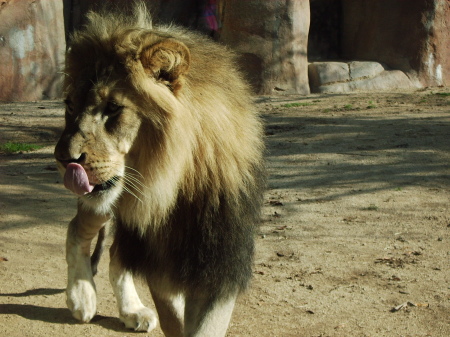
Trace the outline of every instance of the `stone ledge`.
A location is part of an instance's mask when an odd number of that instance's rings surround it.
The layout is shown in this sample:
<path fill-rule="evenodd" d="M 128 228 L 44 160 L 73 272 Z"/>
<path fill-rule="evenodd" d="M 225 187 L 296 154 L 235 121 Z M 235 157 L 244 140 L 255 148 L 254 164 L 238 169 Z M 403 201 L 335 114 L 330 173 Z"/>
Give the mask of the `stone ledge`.
<path fill-rule="evenodd" d="M 316 93 L 340 93 L 358 91 L 377 91 L 401 89 L 419 88 L 420 84 L 410 80 L 406 74 L 399 70 L 386 70 L 384 66 L 377 62 L 373 62 L 352 61 L 350 62 L 314 62 L 309 64 L 308 69 L 309 80 L 311 92 Z"/>

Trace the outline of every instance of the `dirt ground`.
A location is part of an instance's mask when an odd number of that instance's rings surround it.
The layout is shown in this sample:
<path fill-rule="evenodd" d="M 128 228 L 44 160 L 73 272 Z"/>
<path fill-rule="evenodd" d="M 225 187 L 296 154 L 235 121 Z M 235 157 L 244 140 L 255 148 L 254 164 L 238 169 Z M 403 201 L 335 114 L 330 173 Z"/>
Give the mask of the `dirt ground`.
<path fill-rule="evenodd" d="M 259 97 L 257 103 L 266 123 L 268 185 L 261 228 L 256 238 L 257 246 L 252 287 L 239 298 L 227 336 L 283 337 L 294 336 L 450 336 L 450 96 L 448 87 L 413 92 L 336 95 L 313 95 L 305 97 Z M 149 334 L 132 332 L 124 328 L 117 317 L 116 306 L 108 280 L 108 255 L 103 256 L 96 279 L 98 295 L 98 314 L 90 324 L 77 324 L 65 306 L 66 268 L 64 246 L 67 224 L 74 215 L 76 199 L 63 187 L 52 156 L 53 148 L 63 124 L 63 107 L 58 101 L 0 104 L 0 144 L 11 141 L 43 145 L 43 149 L 19 154 L 0 154 L 0 336 L 163 336 L 159 329 Z M 152 306 L 150 294 L 139 280 L 138 289 L 144 303 Z"/>

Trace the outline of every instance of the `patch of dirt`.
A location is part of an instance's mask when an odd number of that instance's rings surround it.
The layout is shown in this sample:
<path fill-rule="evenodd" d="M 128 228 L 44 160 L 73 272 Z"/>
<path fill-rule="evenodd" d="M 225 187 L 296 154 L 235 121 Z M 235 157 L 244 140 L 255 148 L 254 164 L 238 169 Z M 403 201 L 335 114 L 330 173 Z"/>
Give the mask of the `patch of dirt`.
<path fill-rule="evenodd" d="M 227 336 L 289 337 L 294 336 L 423 336 L 443 337 L 450 335 L 450 213 L 450 97 L 446 88 L 412 92 L 270 97 L 260 97 L 257 103 L 266 123 L 268 184 L 262 224 L 256 239 L 257 245 L 252 286 L 238 301 Z M 108 255 L 103 256 L 96 279 L 98 295 L 98 314 L 90 324 L 78 324 L 65 306 L 66 268 L 64 246 L 66 227 L 75 213 L 76 199 L 63 187 L 52 156 L 53 148 L 63 124 L 63 107 L 58 101 L 0 104 L 0 144 L 11 141 L 44 145 L 39 151 L 10 155 L 0 153 L 0 336 L 133 336 L 137 334 L 124 328 L 117 317 L 116 306 L 108 279 Z M 138 289 L 145 304 L 152 306 L 151 298 L 145 286 L 138 280 Z M 150 334 L 139 335 L 163 336 L 159 328 Z"/>

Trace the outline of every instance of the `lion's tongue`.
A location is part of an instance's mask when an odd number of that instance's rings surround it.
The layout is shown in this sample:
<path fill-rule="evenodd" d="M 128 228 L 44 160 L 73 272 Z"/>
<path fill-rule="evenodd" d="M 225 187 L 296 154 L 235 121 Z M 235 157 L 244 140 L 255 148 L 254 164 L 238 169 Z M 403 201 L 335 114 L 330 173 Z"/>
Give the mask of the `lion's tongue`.
<path fill-rule="evenodd" d="M 92 192 L 94 186 L 90 184 L 86 173 L 84 169 L 80 164 L 75 163 L 71 163 L 67 165 L 66 172 L 64 176 L 64 186 L 73 192 L 78 195 L 83 195 Z"/>

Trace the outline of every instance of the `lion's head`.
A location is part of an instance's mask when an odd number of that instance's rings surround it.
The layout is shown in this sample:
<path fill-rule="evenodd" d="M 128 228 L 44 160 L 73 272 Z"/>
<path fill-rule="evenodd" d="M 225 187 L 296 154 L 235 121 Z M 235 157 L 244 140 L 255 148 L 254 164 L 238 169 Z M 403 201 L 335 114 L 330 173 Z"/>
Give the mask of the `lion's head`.
<path fill-rule="evenodd" d="M 98 33 L 95 40 L 92 35 L 80 33 L 74 37 L 74 42 L 67 55 L 66 77 L 66 127 L 55 149 L 55 154 L 60 170 L 64 175 L 65 186 L 80 196 L 86 195 L 91 203 L 112 203 L 124 189 L 139 199 L 143 187 L 142 174 L 129 165 L 132 154 L 138 155 L 139 140 L 160 142 L 162 135 L 166 130 L 174 108 L 177 104 L 175 97 L 182 86 L 183 77 L 189 69 L 189 51 L 183 43 L 145 29 L 127 29 L 121 28 L 105 39 Z M 134 158 L 138 161 L 145 158 Z"/>

